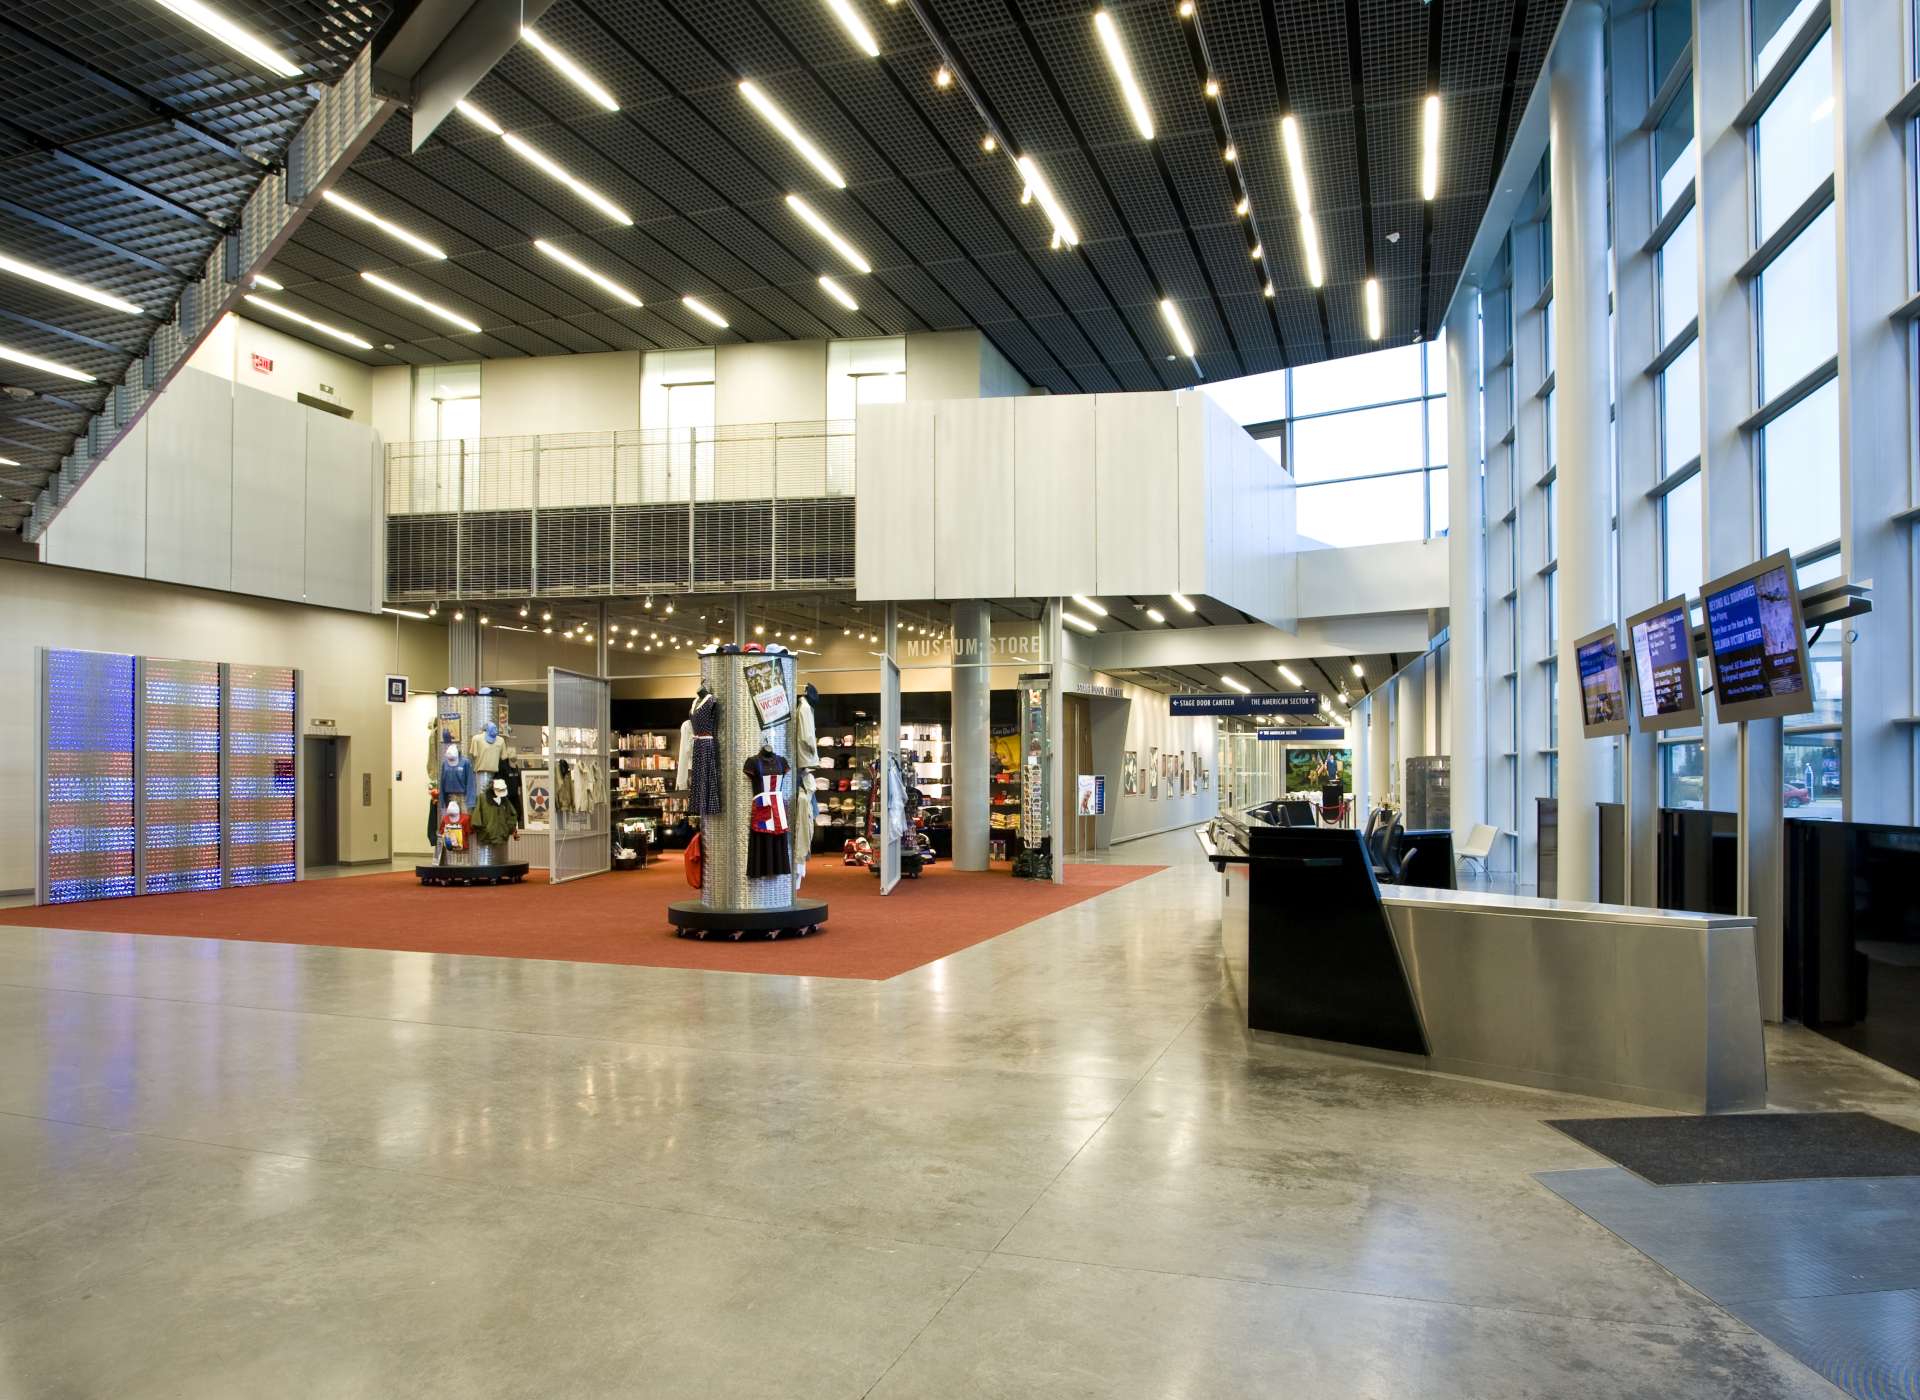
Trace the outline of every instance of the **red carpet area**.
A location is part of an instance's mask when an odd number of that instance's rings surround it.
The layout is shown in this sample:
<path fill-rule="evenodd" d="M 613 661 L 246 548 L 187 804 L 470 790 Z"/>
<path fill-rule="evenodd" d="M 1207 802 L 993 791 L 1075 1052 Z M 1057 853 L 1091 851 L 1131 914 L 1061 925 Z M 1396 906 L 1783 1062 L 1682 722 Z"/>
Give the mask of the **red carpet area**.
<path fill-rule="evenodd" d="M 382 874 L 206 893 L 187 893 L 0 911 L 0 926 L 32 926 L 346 947 L 874 980 L 885 980 L 1165 868 L 1068 863 L 1065 885 L 1012 879 L 1004 867 L 988 872 L 959 872 L 942 862 L 883 898 L 867 870 L 817 860 L 810 864 L 804 894 L 829 901 L 829 919 L 817 936 L 777 941 L 698 941 L 676 937 L 665 920 L 666 904 L 690 896 L 677 853 L 642 871 L 617 872 L 552 887 L 539 872 L 518 886 L 422 888 L 411 874 Z"/>

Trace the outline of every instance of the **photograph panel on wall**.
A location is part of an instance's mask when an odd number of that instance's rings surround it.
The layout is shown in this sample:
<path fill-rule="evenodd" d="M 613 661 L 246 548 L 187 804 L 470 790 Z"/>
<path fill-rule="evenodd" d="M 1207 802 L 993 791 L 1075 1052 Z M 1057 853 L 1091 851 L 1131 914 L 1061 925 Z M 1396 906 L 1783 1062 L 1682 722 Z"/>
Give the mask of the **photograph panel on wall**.
<path fill-rule="evenodd" d="M 1124 795 L 1137 795 L 1139 789 L 1138 776 L 1138 751 L 1128 750 L 1123 752 L 1123 781 L 1122 790 Z"/>
<path fill-rule="evenodd" d="M 1162 770 L 1158 749 L 1151 746 L 1148 751 L 1147 770 L 1147 795 L 1149 799 L 1157 800 L 1160 794 L 1160 785 Z"/>
<path fill-rule="evenodd" d="M 1336 783 L 1349 794 L 1353 787 L 1352 750 L 1344 748 L 1288 748 L 1286 755 L 1286 791 L 1290 794 L 1317 794 Z"/>

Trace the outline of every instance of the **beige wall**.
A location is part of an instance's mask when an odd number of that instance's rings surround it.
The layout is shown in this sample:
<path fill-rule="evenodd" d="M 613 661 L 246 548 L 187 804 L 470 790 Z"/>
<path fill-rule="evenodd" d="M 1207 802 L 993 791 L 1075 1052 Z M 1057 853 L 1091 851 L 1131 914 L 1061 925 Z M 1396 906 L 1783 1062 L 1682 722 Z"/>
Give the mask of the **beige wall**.
<path fill-rule="evenodd" d="M 481 435 L 490 437 L 556 433 L 629 430 L 640 427 L 640 352 L 610 352 L 606 353 L 486 360 L 481 363 Z"/>
<path fill-rule="evenodd" d="M 826 417 L 826 342 L 817 340 L 724 345 L 715 350 L 715 423 L 720 425 L 749 423 L 818 421 Z"/>
<path fill-rule="evenodd" d="M 350 739 L 341 799 L 343 861 L 386 860 L 390 848 L 391 720 L 384 694 L 384 675 L 404 672 L 418 688 L 436 688 L 445 682 L 446 630 L 436 625 L 258 599 L 74 570 L 0 560 L 0 802 L 10 817 L 0 824 L 0 890 L 32 889 L 37 859 L 36 785 L 38 732 L 36 647 L 49 646 L 141 654 L 160 657 L 292 666 L 303 670 L 306 717 L 335 719 L 339 736 Z M 362 774 L 372 779 L 372 805 L 361 804 Z"/>
<path fill-rule="evenodd" d="M 229 314 L 222 319 L 189 359 L 189 366 L 292 401 L 301 393 L 349 409 L 355 422 L 368 423 L 374 418 L 373 370 L 364 364 L 299 340 L 268 324 Z M 271 364 L 271 369 L 255 368 L 252 357 L 257 353 Z"/>
<path fill-rule="evenodd" d="M 906 398 L 911 401 L 925 401 L 975 398 L 980 396 L 982 377 L 981 354 L 983 339 L 977 330 L 916 334 L 906 338 Z"/>
<path fill-rule="evenodd" d="M 371 424 L 386 444 L 412 440 L 412 371 L 409 365 L 375 367 L 371 376 Z"/>

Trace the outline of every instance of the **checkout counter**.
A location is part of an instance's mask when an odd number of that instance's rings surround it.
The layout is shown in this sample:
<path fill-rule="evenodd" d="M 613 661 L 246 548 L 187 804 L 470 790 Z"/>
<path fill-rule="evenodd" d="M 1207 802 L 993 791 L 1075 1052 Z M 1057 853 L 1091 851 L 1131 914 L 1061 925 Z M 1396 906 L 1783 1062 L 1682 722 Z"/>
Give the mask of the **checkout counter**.
<path fill-rule="evenodd" d="M 1452 889 L 1450 852 L 1445 878 L 1422 885 L 1383 883 L 1362 831 L 1273 824 L 1255 809 L 1221 818 L 1199 837 L 1216 868 L 1246 865 L 1246 880 L 1227 879 L 1221 924 L 1226 957 L 1252 1031 L 1264 1038 L 1422 1068 L 1698 1113 L 1758 1110 L 1766 1104 L 1766 1073 L 1753 918 L 1617 906 Z"/>

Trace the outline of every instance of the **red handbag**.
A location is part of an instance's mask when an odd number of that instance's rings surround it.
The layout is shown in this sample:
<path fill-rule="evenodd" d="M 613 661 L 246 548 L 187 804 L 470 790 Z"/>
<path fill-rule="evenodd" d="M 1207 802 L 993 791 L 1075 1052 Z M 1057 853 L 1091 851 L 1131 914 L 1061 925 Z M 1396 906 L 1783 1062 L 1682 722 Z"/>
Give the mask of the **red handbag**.
<path fill-rule="evenodd" d="M 691 839 L 685 851 L 684 870 L 689 885 L 697 891 L 703 888 L 703 867 L 704 859 L 701 833 L 696 833 Z"/>

